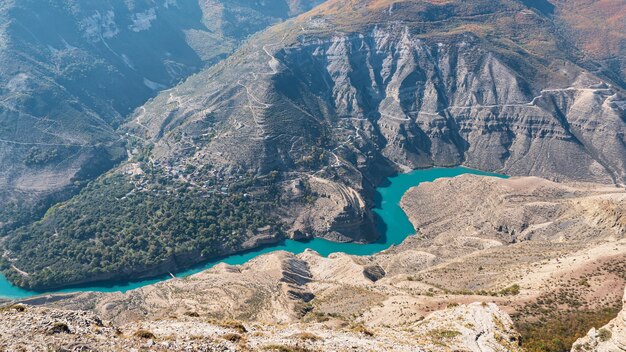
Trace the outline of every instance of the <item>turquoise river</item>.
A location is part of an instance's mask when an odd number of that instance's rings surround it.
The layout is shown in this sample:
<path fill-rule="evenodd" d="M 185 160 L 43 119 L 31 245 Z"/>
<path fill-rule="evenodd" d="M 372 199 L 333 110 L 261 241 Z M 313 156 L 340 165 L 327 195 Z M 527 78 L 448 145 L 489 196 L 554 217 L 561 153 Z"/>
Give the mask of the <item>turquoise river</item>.
<path fill-rule="evenodd" d="M 315 239 L 305 242 L 286 240 L 278 244 L 239 254 L 232 255 L 215 261 L 205 263 L 184 271 L 177 273 L 175 277 L 185 277 L 210 268 L 216 264 L 224 262 L 233 265 L 242 264 L 260 255 L 278 250 L 282 250 L 294 253 L 301 253 L 308 249 L 312 249 L 325 256 L 335 252 L 342 252 L 355 255 L 370 255 L 386 249 L 393 245 L 398 245 L 408 236 L 414 233 L 414 229 L 399 204 L 402 197 L 407 190 L 423 182 L 433 181 L 439 178 L 452 177 L 464 174 L 484 175 L 502 177 L 506 176 L 460 167 L 452 168 L 434 168 L 417 170 L 389 178 L 383 185 L 377 188 L 377 195 L 376 206 L 373 210 L 377 219 L 377 225 L 382 237 L 377 242 L 369 244 L 337 243 L 321 239 Z M 70 288 L 58 290 L 49 293 L 86 291 L 112 292 L 119 291 L 123 292 L 169 279 L 170 275 L 161 277 L 131 282 Z M 25 290 L 11 285 L 4 276 L 0 275 L 0 298 L 17 299 L 44 293 Z"/>

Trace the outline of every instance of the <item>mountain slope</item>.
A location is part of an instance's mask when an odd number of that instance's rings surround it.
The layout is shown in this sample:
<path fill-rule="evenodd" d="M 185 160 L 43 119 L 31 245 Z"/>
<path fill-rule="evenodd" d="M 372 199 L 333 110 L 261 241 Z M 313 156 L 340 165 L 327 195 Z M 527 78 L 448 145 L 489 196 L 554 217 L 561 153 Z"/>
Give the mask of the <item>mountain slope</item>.
<path fill-rule="evenodd" d="M 570 1 L 554 0 L 553 12 L 558 24 L 564 28 L 564 34 L 568 37 L 570 42 L 580 48 L 582 60 L 587 62 L 590 69 L 604 72 L 612 77 L 624 87 L 626 83 L 626 61 L 623 54 L 626 49 L 626 13 L 623 9 L 624 3 L 619 0 L 605 0 L 599 1 L 577 0 Z"/>
<path fill-rule="evenodd" d="M 519 347 L 507 340 L 518 338 L 508 316 L 494 305 L 474 304 L 435 312 L 411 333 L 384 329 L 377 330 L 375 336 L 371 331 L 356 327 L 339 329 L 319 324 L 294 324 L 286 326 L 260 323 L 244 324 L 232 321 L 204 320 L 192 316 L 118 325 L 102 321 L 98 316 L 91 313 L 17 305 L 0 311 L 0 316 L 5 324 L 0 336 L 0 348 L 12 350 L 33 346 L 49 349 L 71 349 L 78 345 L 81 349 L 123 351 L 137 349 L 148 349 L 152 351 L 262 351 L 339 351 L 370 350 L 396 352 L 448 351 L 452 349 L 461 349 L 467 351 L 520 351 Z M 66 326 L 68 330 L 59 329 Z"/>
<path fill-rule="evenodd" d="M 368 158 L 393 166 L 419 167 L 462 164 L 488 170 L 499 170 L 511 174 L 530 174 L 560 178 L 624 183 L 625 174 L 623 133 L 624 111 L 622 91 L 575 64 L 573 55 L 566 51 L 549 19 L 514 2 L 502 2 L 497 4 L 448 2 L 440 5 L 426 2 L 399 2 L 388 8 L 384 2 L 358 2 L 353 12 L 337 10 L 347 5 L 340 1 L 331 1 L 294 21 L 266 32 L 223 64 L 192 78 L 174 92 L 162 95 L 146 106 L 136 118 L 137 129 L 155 144 L 154 157 L 168 161 L 182 158 L 181 150 L 194 144 L 175 141 L 181 135 L 191 136 L 215 130 L 215 137 L 198 152 L 217 165 L 232 165 L 255 171 L 299 169 L 298 163 L 314 154 L 310 149 L 319 145 L 324 151 L 323 165 L 337 165 L 358 177 L 357 166 L 371 167 Z"/>
<path fill-rule="evenodd" d="M 174 0 L 92 1 L 26 1 L 4 1 L 0 6 L 0 63 L 1 102 L 0 109 L 0 198 L 5 205 L 0 212 L 0 229 L 25 222 L 59 199 L 63 198 L 126 157 L 125 143 L 115 131 L 131 111 L 161 90 L 177 83 L 191 74 L 217 61 L 234 50 L 247 36 L 272 24 L 311 7 L 316 1 L 277 1 L 270 5 L 240 1 L 178 1 Z"/>
<path fill-rule="evenodd" d="M 119 276 L 129 277 L 160 273 L 219 255 L 277 241 L 286 236 L 295 238 L 320 237 L 341 241 L 374 241 L 373 220 L 374 186 L 396 171 L 419 167 L 463 165 L 515 175 L 539 175 L 553 179 L 582 180 L 619 184 L 626 182 L 625 105 L 623 88 L 602 70 L 591 71 L 578 60 L 579 49 L 560 33 L 563 29 L 550 14 L 517 1 L 360 1 L 334 0 L 256 35 L 229 58 L 162 93 L 137 110 L 131 122 L 122 127 L 129 137 L 131 160 L 100 179 L 76 198 L 54 209 L 40 222 L 19 231 L 7 243 L 9 260 L 18 260 L 32 276 L 28 279 L 8 269 L 14 282 L 36 288 Z M 35 265 L 23 260 L 34 253 L 46 259 Z M 175 210 L 165 205 L 179 202 L 180 195 L 189 201 Z M 215 224 L 211 230 L 198 231 L 199 224 Z M 228 215 L 216 216 L 219 203 Z M 133 231 L 118 231 L 132 222 Z M 73 252 L 90 253 L 77 260 Z M 258 230 L 271 226 L 268 237 Z M 237 222 L 218 221 L 225 216 Z"/>

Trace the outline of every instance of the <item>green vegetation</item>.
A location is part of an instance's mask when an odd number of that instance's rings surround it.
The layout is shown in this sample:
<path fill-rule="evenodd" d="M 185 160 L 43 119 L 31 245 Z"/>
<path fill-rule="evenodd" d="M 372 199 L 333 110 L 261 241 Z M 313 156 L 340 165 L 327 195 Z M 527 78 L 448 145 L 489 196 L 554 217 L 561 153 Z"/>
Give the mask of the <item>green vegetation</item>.
<path fill-rule="evenodd" d="M 603 342 L 607 341 L 611 339 L 612 335 L 611 331 L 604 328 L 602 328 L 598 330 L 598 336 L 599 340 Z"/>
<path fill-rule="evenodd" d="M 57 334 L 64 333 L 66 334 L 71 333 L 70 329 L 66 323 L 59 322 L 55 322 L 51 328 L 49 332 L 51 333 L 49 334 Z"/>
<path fill-rule="evenodd" d="M 12 269 L 6 259 L 0 260 L 0 269 L 4 271 L 10 281 L 23 287 L 41 289 L 113 277 L 117 279 L 131 278 L 136 273 L 161 274 L 211 258 L 227 252 L 240 249 L 241 244 L 259 228 L 269 225 L 276 231 L 281 230 L 269 214 L 271 208 L 277 204 L 280 193 L 278 187 L 271 187 L 275 180 L 270 177 L 262 179 L 242 175 L 228 185 L 228 192 L 223 191 L 224 186 L 200 187 L 176 181 L 159 171 L 140 177 L 115 174 L 107 176 L 90 184 L 70 201 L 50 208 L 41 221 L 17 230 L 8 238 L 6 245 L 15 266 L 29 276 Z M 245 193 L 253 187 L 256 191 L 254 198 Z"/>
<path fill-rule="evenodd" d="M 596 327 L 603 326 L 616 316 L 619 310 L 618 308 L 608 308 L 595 311 L 579 311 L 568 313 L 560 313 L 552 314 L 552 318 L 539 320 L 534 322 L 523 322 L 516 324 L 518 330 L 521 334 L 524 348 L 528 352 L 560 352 L 569 351 L 574 342 L 579 338 L 584 337 L 591 327 Z"/>
<path fill-rule="evenodd" d="M 68 154 L 70 148 L 64 146 L 63 148 L 68 150 L 61 151 L 59 150 L 61 147 L 50 148 L 46 149 L 42 149 L 37 147 L 32 147 L 28 153 L 25 158 L 25 164 L 29 166 L 39 165 L 43 165 L 54 161 L 59 159 L 62 154 Z"/>
<path fill-rule="evenodd" d="M 513 285 L 501 290 L 499 293 L 502 296 L 509 296 L 518 295 L 520 292 L 520 286 L 517 284 L 513 284 Z"/>
<path fill-rule="evenodd" d="M 457 290 L 452 290 L 439 286 L 434 282 L 432 280 L 426 281 L 420 276 L 408 276 L 406 281 L 414 282 L 412 281 L 424 282 L 435 287 L 429 288 L 427 292 L 421 293 L 427 296 L 432 296 L 436 293 L 435 288 L 441 292 L 438 293 L 442 293 L 448 295 L 455 295 L 468 296 L 472 295 L 481 296 L 489 296 L 493 297 L 502 296 L 510 296 L 519 295 L 521 288 L 518 284 L 514 284 L 498 291 L 488 291 L 483 289 L 479 290 L 471 290 L 467 289 Z"/>
<path fill-rule="evenodd" d="M 461 335 L 461 333 L 457 331 L 453 330 L 433 330 L 429 332 L 429 335 L 433 337 L 433 338 L 442 339 L 449 339 L 454 338 L 460 335 Z"/>
<path fill-rule="evenodd" d="M 616 258 L 605 263 L 594 272 L 588 273 L 578 278 L 571 278 L 553 284 L 559 288 L 546 293 L 534 301 L 520 308 L 516 313 L 511 315 L 517 330 L 521 333 L 524 348 L 528 352 L 554 352 L 569 351 L 573 343 L 579 338 L 585 336 L 592 327 L 598 328 L 605 325 L 616 316 L 622 308 L 621 295 L 602 300 L 602 308 L 593 305 L 584 299 L 590 291 L 591 283 L 597 280 L 602 280 L 605 275 L 614 275 L 626 280 L 626 261 L 622 258 Z"/>
<path fill-rule="evenodd" d="M 24 312 L 26 311 L 26 306 L 25 306 L 21 304 L 11 304 L 13 305 L 1 306 L 0 307 L 0 313 L 3 312 L 9 311 Z"/>
<path fill-rule="evenodd" d="M 63 194 L 57 194 L 47 197 L 36 202 L 28 202 L 22 199 L 9 201 L 3 204 L 0 208 L 0 237 L 8 235 L 12 230 L 30 223 L 35 219 L 40 218 L 51 205 L 64 199 L 74 192 L 77 192 L 76 187 L 74 187 Z"/>

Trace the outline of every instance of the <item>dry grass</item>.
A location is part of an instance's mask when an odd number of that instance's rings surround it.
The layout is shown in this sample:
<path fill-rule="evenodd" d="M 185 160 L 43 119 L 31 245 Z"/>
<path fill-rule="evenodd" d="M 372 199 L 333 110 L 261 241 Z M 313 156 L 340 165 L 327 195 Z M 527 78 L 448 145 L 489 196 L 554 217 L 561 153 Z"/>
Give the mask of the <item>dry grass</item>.
<path fill-rule="evenodd" d="M 229 333 L 222 335 L 221 338 L 227 341 L 234 342 L 232 343 L 237 343 L 241 341 L 242 340 L 242 336 L 238 334 L 234 333 Z"/>
<path fill-rule="evenodd" d="M 301 332 L 291 336 L 291 338 L 296 339 L 308 341 L 318 341 L 322 338 L 312 333 L 306 332 Z"/>
<path fill-rule="evenodd" d="M 147 330 L 142 329 L 138 330 L 132 335 L 138 338 L 145 339 L 154 339 L 155 337 L 155 335 L 151 332 Z"/>
<path fill-rule="evenodd" d="M 208 322 L 210 323 L 219 326 L 223 328 L 232 329 L 238 331 L 238 332 L 243 334 L 248 332 L 245 326 L 241 322 L 234 320 L 222 320 L 218 321 L 212 320 Z"/>

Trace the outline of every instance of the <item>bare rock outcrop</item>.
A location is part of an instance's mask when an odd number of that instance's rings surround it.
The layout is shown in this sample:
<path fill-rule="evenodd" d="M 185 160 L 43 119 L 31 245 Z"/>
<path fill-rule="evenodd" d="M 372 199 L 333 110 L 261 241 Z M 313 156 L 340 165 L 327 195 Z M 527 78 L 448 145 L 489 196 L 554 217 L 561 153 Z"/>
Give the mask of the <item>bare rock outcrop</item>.
<path fill-rule="evenodd" d="M 511 318 L 494 304 L 473 303 L 468 305 L 463 305 L 435 312 L 425 318 L 423 322 L 418 325 L 420 336 L 428 347 L 427 350 L 438 350 L 437 345 L 444 344 L 446 350 L 462 350 L 492 352 L 508 352 L 523 351 L 521 338 L 514 328 Z"/>
<path fill-rule="evenodd" d="M 371 241 L 376 238 L 371 212 L 359 192 L 352 188 L 339 183 L 316 177 L 312 177 L 307 180 L 312 193 L 317 197 L 313 204 L 307 207 L 300 213 L 289 231 L 294 238 L 311 237 L 321 237 L 340 242 L 358 241 L 362 242 Z"/>

